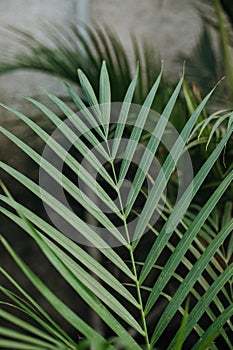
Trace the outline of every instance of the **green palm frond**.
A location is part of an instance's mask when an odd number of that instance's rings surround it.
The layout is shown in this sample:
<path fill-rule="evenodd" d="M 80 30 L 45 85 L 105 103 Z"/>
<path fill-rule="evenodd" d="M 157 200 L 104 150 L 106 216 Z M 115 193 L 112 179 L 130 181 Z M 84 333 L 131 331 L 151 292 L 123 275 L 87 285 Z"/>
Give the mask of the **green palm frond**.
<path fill-rule="evenodd" d="M 76 113 L 60 99 L 51 94 L 47 95 L 68 119 L 62 120 L 50 109 L 33 99 L 27 99 L 42 111 L 54 125 L 56 131 L 52 136 L 25 115 L 5 106 L 33 131 L 45 144 L 47 151 L 41 155 L 16 136 L 2 127 L 0 131 L 27 154 L 40 167 L 41 175 L 46 181 L 38 184 L 6 163 L 0 162 L 1 169 L 27 188 L 36 196 L 42 199 L 45 206 L 57 220 L 49 222 L 13 198 L 2 184 L 5 193 L 0 195 L 0 211 L 32 237 L 48 260 L 94 313 L 98 315 L 113 338 L 109 339 L 97 331 L 79 316 L 79 310 L 73 311 L 48 288 L 31 270 L 14 250 L 5 238 L 1 236 L 1 243 L 30 281 L 61 316 L 73 326 L 85 340 L 74 341 L 23 288 L 3 267 L 0 272 L 14 287 L 14 291 L 0 285 L 0 291 L 10 301 L 2 303 L 0 317 L 20 329 L 15 331 L 9 327 L 0 327 L 0 347 L 20 349 L 84 349 L 90 345 L 94 349 L 118 349 L 120 343 L 123 349 L 151 349 L 159 348 L 171 323 L 175 323 L 175 333 L 167 339 L 165 346 L 169 349 L 179 349 L 190 340 L 190 334 L 194 331 L 196 340 L 187 346 L 191 349 L 220 349 L 221 344 L 213 341 L 217 336 L 228 350 L 233 348 L 230 335 L 233 329 L 232 318 L 232 281 L 233 265 L 229 260 L 225 267 L 219 261 L 219 253 L 227 241 L 230 247 L 222 258 L 229 257 L 232 249 L 232 232 L 233 228 L 232 207 L 228 204 L 220 225 L 215 212 L 219 201 L 232 183 L 233 173 L 230 169 L 202 207 L 198 207 L 197 215 L 190 202 L 195 204 L 196 194 L 201 195 L 202 185 L 231 137 L 233 128 L 230 124 L 199 170 L 190 181 L 175 204 L 170 204 L 169 198 L 164 200 L 164 190 L 169 184 L 179 161 L 184 153 L 189 139 L 206 104 L 213 93 L 214 89 L 205 97 L 187 120 L 179 136 L 174 142 L 157 175 L 153 177 L 151 166 L 160 149 L 172 112 L 176 105 L 183 81 L 183 76 L 172 93 L 159 119 L 151 121 L 149 111 L 158 93 L 163 73 L 159 74 L 137 112 L 132 123 L 132 103 L 139 75 L 139 70 L 127 86 L 117 116 L 112 102 L 111 76 L 104 61 L 101 68 L 99 87 L 92 86 L 92 80 L 79 70 L 80 85 L 88 105 L 84 103 L 71 87 L 67 85 L 67 90 L 80 112 Z M 77 214 L 56 195 L 57 183 L 68 196 L 92 218 L 92 225 Z M 136 152 L 148 120 L 152 127 L 135 170 L 131 170 L 136 157 Z M 85 244 L 95 247 L 100 253 L 100 260 L 89 254 L 87 248 L 75 242 L 77 232 Z M 27 315 L 29 321 L 22 321 L 11 311 L 6 311 L 7 307 L 12 307 Z M 64 166 L 81 179 L 84 186 L 70 180 L 69 173 L 63 173 Z M 130 180 L 131 186 L 128 193 L 122 193 L 121 186 L 124 179 Z M 70 235 L 59 227 L 58 220 L 68 225 Z M 167 300 L 160 314 L 156 313 L 162 298 Z M 156 210 L 161 215 L 155 224 L 151 221 Z M 126 141 L 119 162 L 119 150 L 125 137 Z M 83 159 L 91 166 L 92 172 L 84 168 Z M 31 318 L 39 326 L 29 326 Z M 175 290 L 168 289 L 175 279 Z M 203 324 L 202 317 L 208 317 L 207 325 Z M 149 178 L 150 187 L 146 188 L 145 183 Z M 58 165 L 61 159 L 63 164 L 60 170 Z M 184 308 L 190 298 L 189 308 Z M 75 152 L 68 152 L 72 145 Z M 92 174 L 98 174 L 99 182 Z M 131 222 L 136 218 L 136 223 L 133 227 Z M 184 316 L 183 322 L 177 321 Z M 122 198 L 126 195 L 126 203 Z"/>

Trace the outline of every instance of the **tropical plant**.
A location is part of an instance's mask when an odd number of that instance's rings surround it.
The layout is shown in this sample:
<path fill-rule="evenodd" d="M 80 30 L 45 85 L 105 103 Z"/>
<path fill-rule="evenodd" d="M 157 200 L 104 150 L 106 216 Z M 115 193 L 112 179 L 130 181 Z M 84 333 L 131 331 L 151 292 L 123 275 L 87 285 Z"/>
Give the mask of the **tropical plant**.
<path fill-rule="evenodd" d="M 27 116 L 8 107 L 4 106 L 22 120 L 43 141 L 48 152 L 41 155 L 16 136 L 1 126 L 1 132 L 22 149 L 39 167 L 45 182 L 38 184 L 6 163 L 0 162 L 1 169 L 21 183 L 35 195 L 42 199 L 48 210 L 54 214 L 52 221 L 47 221 L 12 197 L 3 184 L 0 211 L 18 225 L 33 238 L 48 260 L 75 291 L 104 323 L 105 331 L 101 334 L 86 320 L 80 318 L 79 308 L 72 310 L 34 274 L 3 236 L 0 241 L 16 263 L 35 287 L 55 309 L 79 334 L 78 339 L 73 339 L 64 330 L 37 302 L 21 285 L 16 276 L 11 276 L 2 266 L 1 273 L 12 285 L 14 291 L 1 285 L 0 290 L 7 300 L 2 302 L 0 317 L 8 322 L 8 326 L 0 326 L 0 347 L 6 349 L 86 349 L 152 349 L 156 346 L 160 348 L 175 349 L 232 349 L 233 345 L 230 337 L 233 327 L 231 319 L 233 310 L 231 251 L 220 256 L 227 264 L 223 267 L 219 259 L 219 250 L 229 238 L 233 227 L 233 219 L 228 205 L 227 214 L 221 220 L 221 225 L 216 226 L 211 218 L 217 204 L 232 182 L 233 174 L 231 169 L 195 216 L 188 208 L 223 150 L 232 133 L 232 124 L 173 206 L 164 197 L 164 192 L 185 149 L 187 141 L 203 108 L 211 96 L 213 91 L 206 96 L 187 121 L 178 138 L 174 142 L 157 176 L 153 177 L 151 170 L 154 157 L 160 148 L 169 119 L 182 87 L 183 78 L 179 81 L 162 114 L 154 124 L 137 167 L 131 172 L 132 164 L 135 160 L 138 146 L 162 77 L 161 72 L 137 112 L 130 110 L 138 76 L 138 71 L 127 89 L 124 99 L 116 119 L 112 122 L 111 90 L 107 68 L 103 62 L 99 84 L 99 101 L 85 74 L 79 69 L 79 77 L 83 92 L 90 107 L 89 109 L 68 84 L 67 90 L 80 113 L 76 114 L 63 101 L 52 94 L 47 95 L 68 119 L 64 122 L 51 110 L 32 98 L 26 99 L 37 106 L 54 124 L 57 132 L 51 136 Z M 91 216 L 92 224 L 75 214 L 72 209 L 59 200 L 56 184 Z M 59 226 L 60 219 L 67 224 L 63 227 L 68 227 L 85 239 L 86 245 L 92 245 L 99 253 L 98 258 L 88 253 L 88 249 L 70 239 Z M 85 182 L 86 187 L 71 181 L 56 164 L 59 159 Z M 122 182 L 126 178 L 132 183 L 125 203 L 122 196 Z M 88 161 L 98 175 L 99 180 L 83 166 L 83 160 Z M 7 309 L 12 307 L 27 315 L 27 321 Z M 120 161 L 118 151 L 125 136 L 128 143 L 123 145 L 123 152 Z M 152 224 L 151 219 L 155 212 L 161 214 L 157 224 Z M 113 212 L 99 210 L 97 203 L 101 203 Z M 72 144 L 76 153 L 66 152 Z M 107 238 L 100 234 L 104 229 L 108 232 Z M 136 224 L 132 230 L 131 222 L 137 218 Z M 213 227 L 218 230 L 217 235 L 213 234 Z M 129 122 L 134 112 L 134 123 Z M 145 185 L 146 178 L 151 187 Z"/>

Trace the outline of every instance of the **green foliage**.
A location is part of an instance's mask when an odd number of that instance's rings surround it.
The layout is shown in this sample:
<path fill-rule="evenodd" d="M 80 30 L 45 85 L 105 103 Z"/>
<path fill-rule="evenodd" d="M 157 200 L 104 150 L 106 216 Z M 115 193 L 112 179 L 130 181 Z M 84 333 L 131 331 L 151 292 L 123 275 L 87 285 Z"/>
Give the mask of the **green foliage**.
<path fill-rule="evenodd" d="M 16 293 L 1 285 L 0 289 L 10 302 L 2 302 L 0 317 L 17 326 L 19 330 L 0 326 L 0 347 L 7 349 L 86 349 L 115 349 L 121 347 L 127 349 L 153 349 L 161 343 L 162 336 L 179 314 L 184 316 L 181 328 L 176 321 L 177 334 L 169 339 L 168 349 L 180 349 L 193 330 L 199 338 L 191 349 L 205 349 L 211 345 L 212 349 L 221 349 L 213 341 L 218 334 L 229 349 L 233 348 L 230 337 L 233 328 L 231 317 L 233 313 L 232 294 L 232 280 L 233 265 L 230 261 L 232 237 L 229 250 L 220 258 L 230 258 L 224 267 L 219 260 L 221 249 L 232 233 L 233 223 L 230 204 L 226 204 L 226 210 L 220 225 L 215 212 L 218 203 L 231 184 L 233 177 L 233 169 L 228 172 L 195 215 L 189 206 L 191 198 L 193 205 L 195 196 L 202 191 L 202 185 L 232 135 L 233 127 L 231 123 L 174 207 L 166 201 L 164 211 L 160 210 L 160 201 L 163 197 L 164 188 L 169 184 L 170 178 L 201 113 L 213 91 L 209 94 L 193 112 L 163 163 L 158 177 L 151 179 L 152 187 L 150 192 L 145 191 L 144 183 L 154 156 L 158 151 L 165 128 L 181 90 L 183 79 L 180 79 L 163 112 L 163 116 L 155 124 L 145 148 L 153 153 L 149 158 L 144 155 L 140 161 L 140 169 L 131 177 L 132 187 L 126 207 L 122 206 L 116 213 L 117 219 L 124 228 L 123 234 L 105 211 L 99 211 L 92 196 L 88 197 L 82 189 L 63 174 L 62 179 L 58 169 L 20 139 L 2 127 L 0 131 L 19 147 L 56 182 L 60 182 L 64 190 L 93 217 L 98 225 L 106 229 L 122 246 L 122 250 L 115 249 L 107 242 L 89 225 L 61 202 L 51 193 L 6 163 L 0 162 L 0 168 L 18 181 L 52 208 L 57 215 L 67 221 L 99 251 L 102 260 L 97 259 L 51 224 L 15 200 L 2 183 L 5 194 L 0 195 L 1 204 L 0 211 L 32 237 L 48 260 L 75 291 L 100 318 L 114 337 L 110 339 L 100 334 L 79 316 L 79 311 L 74 312 L 41 281 L 16 253 L 5 238 L 1 236 L 1 243 L 30 281 L 55 309 L 82 336 L 77 344 L 22 287 L 15 276 L 10 276 L 2 267 L 0 271 L 11 283 Z M 128 88 L 118 118 L 120 122 L 113 129 L 110 120 L 111 91 L 107 67 L 103 62 L 100 75 L 99 100 L 85 74 L 79 70 L 80 84 L 91 109 L 87 109 L 71 87 L 66 87 L 77 108 L 82 108 L 83 118 L 79 117 L 61 100 L 50 94 L 47 95 L 71 122 L 60 128 L 60 132 L 72 142 L 83 158 L 87 157 L 97 172 L 101 172 L 102 182 L 93 187 L 92 173 L 77 172 L 81 165 L 81 160 L 66 152 L 64 145 L 57 140 L 50 138 L 49 134 L 26 116 L 6 106 L 37 134 L 67 166 L 79 175 L 98 198 L 114 210 L 115 204 L 106 188 L 107 183 L 121 204 L 120 183 L 125 177 L 135 154 L 136 146 L 140 141 L 140 130 L 146 121 L 161 80 L 161 73 L 148 94 L 131 130 L 119 172 L 117 170 L 118 163 L 116 157 L 121 137 L 128 128 L 129 108 L 135 90 L 138 71 Z M 60 118 L 49 109 L 35 100 L 29 99 L 58 127 L 61 123 Z M 88 145 L 95 146 L 102 143 L 100 151 L 109 167 L 99 167 L 98 156 L 90 154 Z M 158 320 L 150 322 L 150 317 L 160 304 L 162 297 L 167 301 Z M 129 235 L 129 218 L 135 210 L 138 218 L 132 240 Z M 28 321 L 23 321 L 7 309 L 12 307 L 27 315 Z M 161 219 L 154 227 L 149 224 L 155 210 L 160 211 Z M 135 202 L 141 192 L 144 197 L 143 207 L 138 212 Z M 144 245 L 144 230 L 149 230 L 150 244 Z M 169 292 L 166 287 L 175 280 L 177 286 L 174 292 Z M 210 323 L 206 328 L 201 321 L 203 316 L 208 316 Z M 167 249 L 169 253 L 162 265 L 159 258 Z M 188 310 L 184 306 L 188 297 L 193 301 Z M 84 137 L 77 139 L 72 124 Z M 109 268 L 104 267 L 103 261 L 109 261 Z M 30 325 L 31 318 L 38 326 Z M 111 149 L 110 140 L 114 143 Z"/>

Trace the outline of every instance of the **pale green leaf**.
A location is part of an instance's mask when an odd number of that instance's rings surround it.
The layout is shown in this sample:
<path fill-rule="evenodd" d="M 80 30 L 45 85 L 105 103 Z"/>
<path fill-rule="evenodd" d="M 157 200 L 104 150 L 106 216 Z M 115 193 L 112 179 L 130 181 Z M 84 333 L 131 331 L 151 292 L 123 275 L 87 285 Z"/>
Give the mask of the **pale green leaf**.
<path fill-rule="evenodd" d="M 131 303 L 138 308 L 139 305 L 135 298 L 129 292 L 119 280 L 115 278 L 113 274 L 104 267 L 101 263 L 97 261 L 87 252 L 78 245 L 61 233 L 55 228 L 46 222 L 31 211 L 18 203 L 14 203 L 8 198 L 0 195 L 0 199 L 6 203 L 14 208 L 17 207 L 24 216 L 36 226 L 42 230 L 55 241 L 68 251 L 73 257 L 77 259 L 85 266 L 103 281 L 116 291 L 116 292 L 124 297 L 127 301 Z M 1 212 L 19 225 L 22 224 L 22 220 L 17 216 L 5 208 L 0 207 Z M 22 226 L 26 229 L 25 225 Z"/>
<path fill-rule="evenodd" d="M 11 338 L 16 339 L 19 341 L 20 341 L 31 344 L 32 348 L 35 345 L 39 347 L 45 348 L 48 349 L 56 349 L 55 345 L 54 344 L 50 344 L 37 338 L 31 336 L 25 335 L 16 331 L 14 331 L 5 327 L 1 327 L 0 325 L 0 336 L 8 337 Z M 0 341 L 1 343 L 1 339 Z"/>
<path fill-rule="evenodd" d="M 30 270 L 14 251 L 11 247 L 3 237 L 1 237 L 1 241 L 7 250 L 18 265 L 32 283 L 39 291 L 49 302 L 56 310 L 59 313 L 74 327 L 89 339 L 99 341 L 104 341 L 104 338 L 100 335 L 86 323 L 76 314 L 64 304 L 61 300 L 57 298 L 55 294 L 51 292 L 45 284 Z M 4 310 L 0 310 L 0 317 L 2 314 Z M 12 317 L 12 315 L 9 316 Z"/>
<path fill-rule="evenodd" d="M 105 135 L 107 138 L 109 128 L 111 109 L 111 91 L 109 77 L 105 61 L 103 61 L 100 75 L 99 98 L 100 107 L 102 118 L 102 123 L 101 123 L 105 131 Z"/>
<path fill-rule="evenodd" d="M 81 69 L 78 69 L 78 74 L 81 86 L 84 93 L 91 108 L 91 109 L 95 115 L 95 116 L 100 124 L 102 123 L 102 117 L 100 109 L 98 100 L 97 99 L 94 91 L 88 79 Z"/>
<path fill-rule="evenodd" d="M 151 248 L 146 258 L 145 263 L 141 272 L 140 277 L 140 283 L 142 283 L 148 275 L 153 265 L 166 245 L 174 230 L 177 226 L 181 220 L 185 209 L 198 191 L 201 185 L 206 177 L 213 166 L 218 157 L 222 151 L 227 141 L 230 137 L 232 133 L 232 130 L 229 130 L 224 136 L 223 138 L 201 168 L 190 185 L 188 187 L 174 208 L 166 223 L 162 229 L 160 234 L 155 242 Z M 146 219 L 144 223 L 146 225 Z M 182 215 L 179 214 L 182 213 Z"/>
<path fill-rule="evenodd" d="M 162 76 L 162 71 L 160 74 L 153 85 L 142 106 L 138 115 L 134 126 L 129 139 L 128 144 L 122 158 L 123 159 L 120 171 L 119 180 L 119 184 L 123 178 L 124 179 L 132 160 L 138 143 L 148 116 L 152 104 L 159 86 Z"/>
<path fill-rule="evenodd" d="M 119 115 L 117 122 L 116 130 L 115 130 L 113 143 L 112 150 L 112 158 L 115 159 L 116 157 L 119 146 L 123 133 L 124 130 L 127 124 L 127 120 L 133 97 L 133 95 L 135 91 L 136 84 L 138 79 L 138 74 L 139 68 L 137 65 L 137 70 L 134 78 L 131 82 L 126 93 Z"/>
<path fill-rule="evenodd" d="M 177 267 L 182 260 L 185 254 L 188 250 L 193 241 L 195 236 L 198 234 L 200 229 L 210 214 L 215 207 L 222 195 L 226 190 L 226 189 L 232 181 L 233 177 L 233 170 L 228 176 L 220 185 L 204 206 L 197 216 L 193 222 L 191 226 L 185 233 L 172 254 L 166 263 L 163 270 L 158 278 L 148 299 L 145 308 L 145 313 L 148 313 L 151 309 L 159 296 L 160 290 L 161 292 L 169 280 L 170 274 L 174 272 Z M 199 259 L 200 261 L 205 253 L 204 253 Z"/>
<path fill-rule="evenodd" d="M 173 297 L 173 303 L 169 303 L 162 315 L 156 326 L 151 339 L 152 344 L 155 344 L 158 339 L 176 312 L 178 308 L 187 296 L 189 292 L 196 282 L 217 250 L 227 237 L 230 233 L 233 228 L 233 218 L 224 229 L 219 233 L 199 259 L 195 264 L 193 268 L 187 275 L 183 282 L 179 287 Z"/>
<path fill-rule="evenodd" d="M 85 237 L 95 246 L 100 247 L 106 247 L 106 243 L 95 231 L 90 228 L 90 226 L 83 221 L 76 215 L 72 212 L 65 206 L 48 193 L 42 189 L 35 183 L 13 168 L 1 162 L 0 163 L 0 167 L 9 173 L 10 175 L 14 177 L 19 181 L 33 193 L 40 197 L 42 194 L 43 198 L 47 205 L 48 205 L 63 218 L 74 227 L 74 229 L 81 233 Z M 132 279 L 134 280 L 134 277 L 132 273 L 121 258 L 114 251 L 114 250 L 109 247 L 109 249 L 101 249 L 102 253 Z"/>

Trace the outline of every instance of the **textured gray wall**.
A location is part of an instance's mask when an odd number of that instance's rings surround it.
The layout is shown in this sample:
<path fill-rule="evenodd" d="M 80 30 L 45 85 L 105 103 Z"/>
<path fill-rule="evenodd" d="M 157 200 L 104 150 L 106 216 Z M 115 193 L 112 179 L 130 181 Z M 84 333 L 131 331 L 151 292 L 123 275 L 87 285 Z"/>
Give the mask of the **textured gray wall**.
<path fill-rule="evenodd" d="M 12 47 L 12 36 L 3 30 L 9 26 L 11 26 L 25 30 L 46 42 L 46 37 L 43 30 L 44 23 L 59 23 L 64 24 L 74 20 L 75 12 L 75 2 L 72 0 L 1 0 L 0 3 L 0 54 L 4 55 L 4 49 L 11 50 L 13 55 L 18 49 L 17 45 Z M 58 81 L 50 76 L 49 77 L 42 74 L 20 72 L 0 76 L 0 100 L 17 108 L 21 106 L 22 100 L 17 96 L 18 94 L 34 96 L 35 95 L 42 94 L 38 87 L 46 87 L 46 89 L 53 90 L 59 86 Z M 30 113 L 30 109 L 26 111 Z"/>
<path fill-rule="evenodd" d="M 168 67 L 172 72 L 172 62 L 177 53 L 184 52 L 189 55 L 201 31 L 201 20 L 196 8 L 193 0 L 148 0 L 144 1 L 136 0 L 98 0 L 92 2 L 91 11 L 91 18 L 98 23 L 105 22 L 116 31 L 130 52 L 131 46 L 130 33 L 133 33 L 140 41 L 143 37 L 150 42 L 156 48 L 157 48 Z"/>

